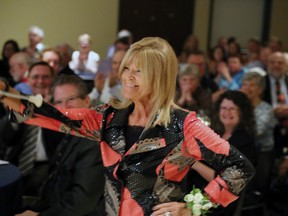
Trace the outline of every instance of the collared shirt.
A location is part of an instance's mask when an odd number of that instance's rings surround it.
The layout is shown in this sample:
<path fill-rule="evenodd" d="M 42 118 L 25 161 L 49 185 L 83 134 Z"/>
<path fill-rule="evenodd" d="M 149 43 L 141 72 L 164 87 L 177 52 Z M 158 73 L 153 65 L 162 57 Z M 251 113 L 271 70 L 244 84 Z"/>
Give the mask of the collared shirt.
<path fill-rule="evenodd" d="M 47 161 L 48 159 L 44 146 L 42 132 L 42 128 L 39 127 L 37 135 L 36 152 L 36 156 L 35 160 L 38 161 Z"/>

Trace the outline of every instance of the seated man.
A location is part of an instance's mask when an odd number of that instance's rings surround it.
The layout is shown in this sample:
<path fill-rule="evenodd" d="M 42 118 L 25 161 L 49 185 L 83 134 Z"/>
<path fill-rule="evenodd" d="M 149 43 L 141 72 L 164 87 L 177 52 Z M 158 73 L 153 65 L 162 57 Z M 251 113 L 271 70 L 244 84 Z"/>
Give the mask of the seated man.
<path fill-rule="evenodd" d="M 47 177 L 49 164 L 49 161 L 54 154 L 58 144 L 63 137 L 63 134 L 59 133 L 52 136 L 49 130 L 35 126 L 31 126 L 23 123 L 18 124 L 16 123 L 12 123 L 9 119 L 9 114 L 0 119 L 0 148 L 5 151 L 2 154 L 2 158 L 17 166 L 21 172 L 23 184 L 23 189 L 22 194 L 28 196 L 36 195 L 39 187 Z M 27 84 L 23 82 L 23 89 L 27 89 L 26 93 L 35 94 L 41 94 L 44 99 L 48 102 L 50 89 L 53 77 L 53 69 L 45 62 L 36 62 L 29 69 Z"/>
<path fill-rule="evenodd" d="M 103 211 L 103 207 L 101 201 L 104 185 L 104 179 L 99 144 L 94 141 L 83 138 L 67 135 L 59 145 L 58 150 L 52 160 L 48 178 L 39 191 L 40 196 L 29 206 L 25 209 L 30 209 L 19 215 L 31 215 L 75 216 L 90 216 L 101 215 L 100 210 Z M 78 76 L 70 75 L 62 75 L 57 77 L 52 87 L 52 91 L 53 103 L 58 107 L 67 109 L 74 108 L 79 109 L 90 106 L 90 101 L 86 84 Z"/>

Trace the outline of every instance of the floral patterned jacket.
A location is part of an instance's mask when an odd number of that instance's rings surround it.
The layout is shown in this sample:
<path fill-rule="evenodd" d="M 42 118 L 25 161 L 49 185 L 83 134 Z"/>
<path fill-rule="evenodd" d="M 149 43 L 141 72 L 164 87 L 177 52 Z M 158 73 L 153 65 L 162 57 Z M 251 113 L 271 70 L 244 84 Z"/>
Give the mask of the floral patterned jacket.
<path fill-rule="evenodd" d="M 129 150 L 125 152 L 125 141 L 124 130 L 128 123 L 128 118 L 133 109 L 133 105 L 125 109 L 117 110 L 108 105 L 91 109 L 80 109 L 58 110 L 45 103 L 41 108 L 37 108 L 27 103 L 22 105 L 21 115 L 15 114 L 16 119 L 30 117 L 26 122 L 59 131 L 85 137 L 99 141 L 101 149 L 103 164 L 106 170 L 105 205 L 107 215 L 140 215 L 151 215 L 153 206 L 160 203 L 174 201 L 183 202 L 184 193 L 181 189 L 181 182 L 191 167 L 195 160 L 205 160 L 216 172 L 217 176 L 204 189 L 210 196 L 212 200 L 224 206 L 237 199 L 237 195 L 244 188 L 254 175 L 254 169 L 250 162 L 239 152 L 198 119 L 195 112 L 190 112 L 175 108 L 171 113 L 171 122 L 167 127 L 157 125 L 141 134 L 138 140 Z M 86 177 L 89 178 L 89 172 Z"/>

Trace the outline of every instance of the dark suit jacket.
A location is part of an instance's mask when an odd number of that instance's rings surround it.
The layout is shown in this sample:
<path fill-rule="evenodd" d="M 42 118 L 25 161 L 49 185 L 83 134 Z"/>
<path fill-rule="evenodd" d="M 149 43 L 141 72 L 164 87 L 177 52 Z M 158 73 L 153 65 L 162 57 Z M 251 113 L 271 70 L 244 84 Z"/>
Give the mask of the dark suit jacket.
<path fill-rule="evenodd" d="M 279 157 L 283 156 L 283 147 L 288 147 L 288 134 L 284 135 L 281 133 L 281 129 L 282 130 L 280 125 L 276 125 L 274 132 L 275 148 L 276 156 Z M 265 77 L 266 81 L 266 87 L 264 91 L 263 98 L 263 100 L 272 105 L 271 88 L 269 77 L 268 75 Z M 285 81 L 286 87 L 288 90 L 288 76 L 285 76 Z M 286 151 L 285 155 L 287 155 L 288 154 Z"/>
<path fill-rule="evenodd" d="M 17 166 L 19 161 L 19 156 L 23 149 L 24 145 L 24 140 L 27 129 L 27 125 L 23 123 L 19 124 L 17 129 L 13 128 L 10 120 L 8 115 L 5 115 L 0 121 L 0 139 L 2 143 L 0 145 L 9 150 L 4 159 Z M 44 147 L 48 158 L 51 158 L 55 151 L 58 143 L 63 139 L 64 135 L 60 133 L 56 133 L 50 130 L 46 129 L 42 129 Z"/>
<path fill-rule="evenodd" d="M 87 216 L 102 215 L 97 213 L 99 210 L 103 210 L 102 199 L 104 184 L 104 174 L 102 168 L 102 163 L 99 144 L 94 141 L 69 135 L 61 142 L 61 143 L 57 152 L 53 158 L 52 161 L 49 178 L 44 184 L 40 192 L 41 194 L 40 201 L 32 206 L 32 209 L 39 212 L 41 216 Z"/>
<path fill-rule="evenodd" d="M 265 77 L 266 85 L 265 89 L 263 93 L 263 100 L 270 104 L 272 104 L 271 91 L 271 87 L 269 77 L 269 75 L 266 75 Z M 288 76 L 285 76 L 285 83 L 288 90 Z"/>

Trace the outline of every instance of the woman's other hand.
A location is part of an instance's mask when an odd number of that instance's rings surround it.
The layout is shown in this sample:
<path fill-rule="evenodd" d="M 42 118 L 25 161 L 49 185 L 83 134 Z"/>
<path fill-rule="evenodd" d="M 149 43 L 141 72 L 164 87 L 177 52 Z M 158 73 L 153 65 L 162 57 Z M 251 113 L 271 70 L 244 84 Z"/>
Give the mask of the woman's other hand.
<path fill-rule="evenodd" d="M 153 207 L 153 212 L 152 216 L 164 216 L 166 212 L 166 215 L 175 216 L 191 216 L 191 210 L 186 208 L 186 207 L 185 203 L 175 202 L 167 202 L 169 203 L 165 203 L 159 204 Z"/>

